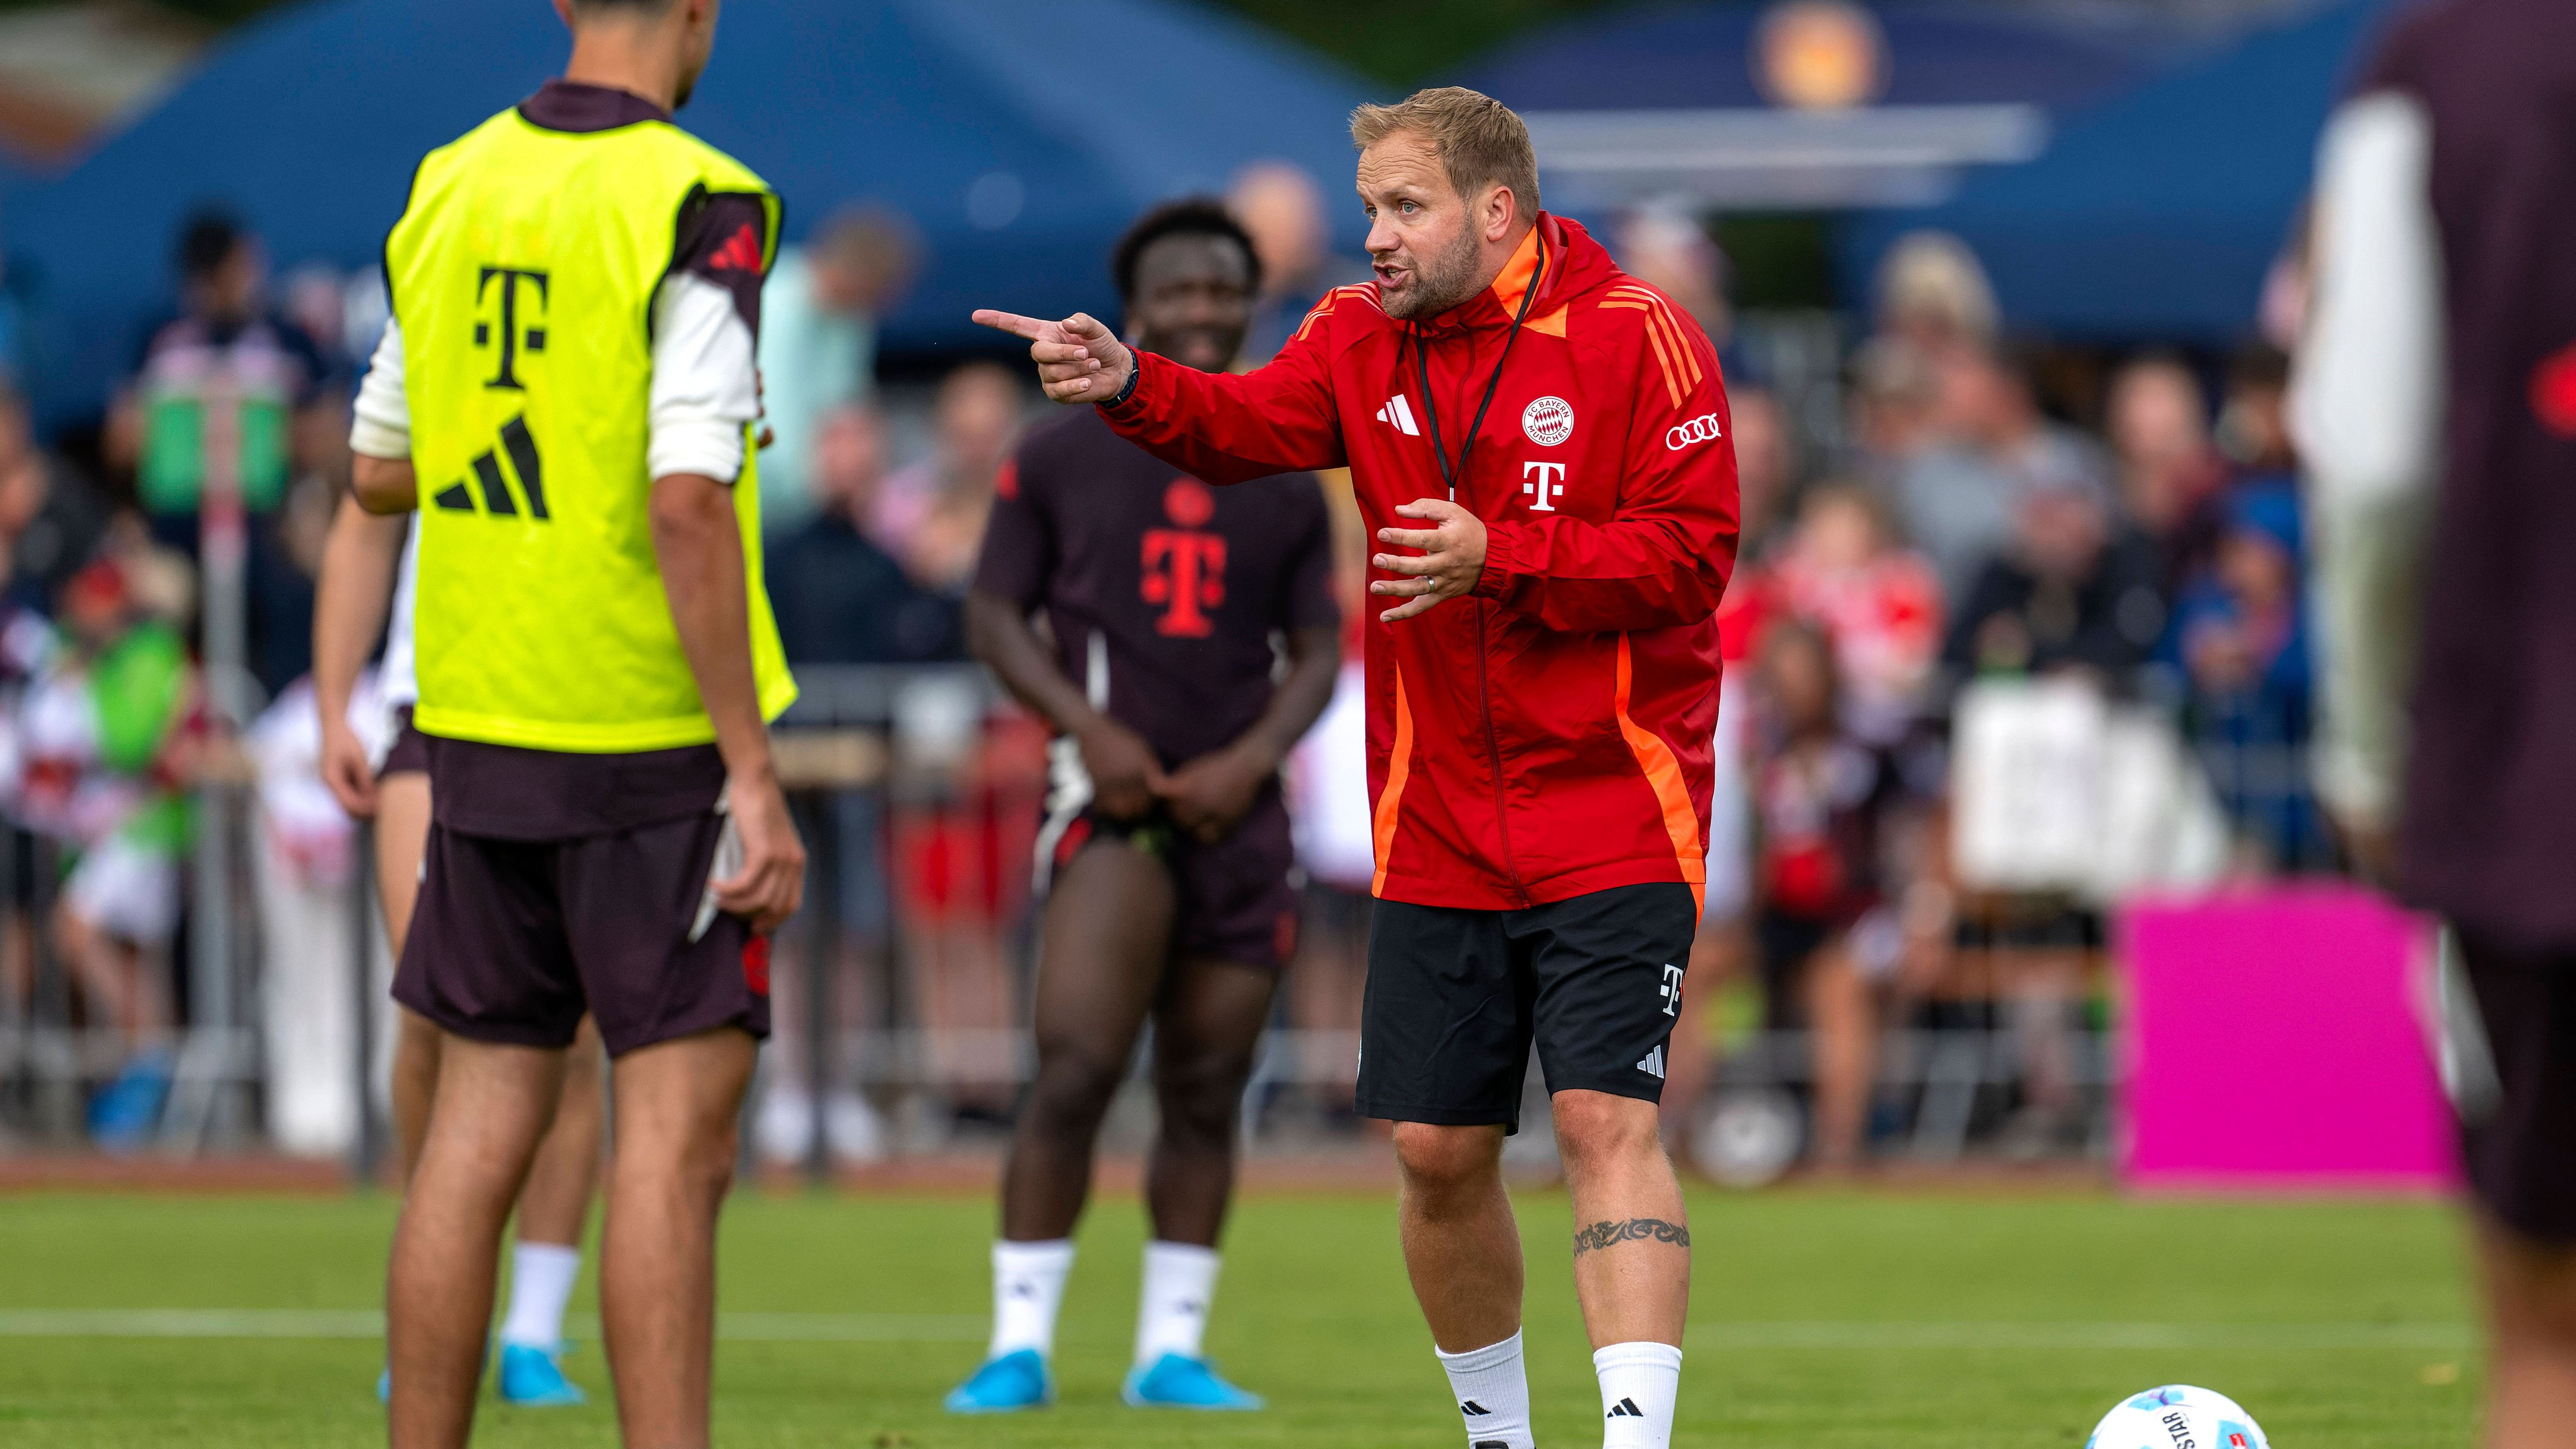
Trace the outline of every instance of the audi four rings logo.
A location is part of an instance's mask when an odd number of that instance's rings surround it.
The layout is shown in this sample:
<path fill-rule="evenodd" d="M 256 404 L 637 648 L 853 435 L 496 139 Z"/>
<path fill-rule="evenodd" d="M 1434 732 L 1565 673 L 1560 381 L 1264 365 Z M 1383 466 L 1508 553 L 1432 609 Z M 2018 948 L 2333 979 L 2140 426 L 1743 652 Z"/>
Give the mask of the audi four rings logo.
<path fill-rule="evenodd" d="M 1718 416 L 1712 412 L 1668 429 L 1667 449 L 1677 451 L 1694 444 L 1712 440 L 1721 436 Z"/>

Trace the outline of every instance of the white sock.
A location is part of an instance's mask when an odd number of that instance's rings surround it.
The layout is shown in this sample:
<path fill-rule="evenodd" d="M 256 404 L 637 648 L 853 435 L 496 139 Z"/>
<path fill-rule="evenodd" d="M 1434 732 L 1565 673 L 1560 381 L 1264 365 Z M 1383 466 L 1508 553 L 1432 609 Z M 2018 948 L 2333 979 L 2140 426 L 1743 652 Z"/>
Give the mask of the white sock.
<path fill-rule="evenodd" d="M 994 1323 L 988 1357 L 998 1357 L 1028 1348 L 1049 1357 L 1065 1285 L 1074 1259 L 1074 1244 L 1069 1239 L 1032 1242 L 996 1241 L 993 1250 Z"/>
<path fill-rule="evenodd" d="M 1593 1355 L 1605 1411 L 1604 1449 L 1670 1449 L 1682 1354 L 1680 1348 L 1650 1340 L 1609 1345 Z"/>
<path fill-rule="evenodd" d="M 1139 1366 L 1150 1366 L 1168 1352 L 1191 1358 L 1201 1358 L 1204 1333 L 1221 1255 L 1212 1248 L 1154 1240 L 1146 1245 L 1143 1256 L 1143 1276 L 1134 1361 Z"/>
<path fill-rule="evenodd" d="M 1521 1333 L 1516 1331 L 1510 1338 L 1486 1347 L 1456 1354 L 1434 1350 L 1450 1380 L 1471 1449 L 1535 1449 Z"/>
<path fill-rule="evenodd" d="M 561 1343 L 563 1318 L 578 1276 L 582 1256 L 576 1247 L 521 1241 L 514 1249 L 510 1307 L 499 1337 L 504 1344 L 553 1350 Z"/>

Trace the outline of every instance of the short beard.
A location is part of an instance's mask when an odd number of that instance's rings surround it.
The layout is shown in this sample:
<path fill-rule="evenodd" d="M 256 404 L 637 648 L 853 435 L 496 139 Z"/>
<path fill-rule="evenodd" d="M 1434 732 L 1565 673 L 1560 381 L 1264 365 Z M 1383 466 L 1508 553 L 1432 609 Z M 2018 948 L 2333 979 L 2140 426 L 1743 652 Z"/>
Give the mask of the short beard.
<path fill-rule="evenodd" d="M 1473 229 L 1463 227 L 1455 243 L 1437 256 L 1418 262 L 1414 282 L 1401 297 L 1384 299 L 1389 315 L 1406 320 L 1435 317 L 1465 302 L 1477 291 L 1473 279 L 1480 253 Z"/>

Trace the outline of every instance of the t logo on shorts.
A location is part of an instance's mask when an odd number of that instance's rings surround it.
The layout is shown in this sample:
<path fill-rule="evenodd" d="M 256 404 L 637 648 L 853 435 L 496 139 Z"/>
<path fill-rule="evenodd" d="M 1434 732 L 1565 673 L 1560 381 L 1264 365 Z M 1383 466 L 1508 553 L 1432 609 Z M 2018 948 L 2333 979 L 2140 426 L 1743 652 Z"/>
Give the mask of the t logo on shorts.
<path fill-rule="evenodd" d="M 1662 968 L 1662 980 L 1660 995 L 1664 1002 L 1663 1013 L 1668 1016 L 1677 1016 L 1677 1010 L 1682 998 L 1682 991 L 1685 974 L 1683 968 L 1667 963 Z"/>

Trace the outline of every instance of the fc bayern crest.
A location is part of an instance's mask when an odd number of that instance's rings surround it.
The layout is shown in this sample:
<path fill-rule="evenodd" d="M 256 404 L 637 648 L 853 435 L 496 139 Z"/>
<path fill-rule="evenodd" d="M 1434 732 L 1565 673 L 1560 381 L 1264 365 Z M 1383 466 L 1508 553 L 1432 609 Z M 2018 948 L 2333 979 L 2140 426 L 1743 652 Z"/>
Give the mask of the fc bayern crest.
<path fill-rule="evenodd" d="M 1541 446 L 1553 446 L 1563 443 L 1571 436 L 1575 422 L 1574 409 L 1564 399 L 1551 395 L 1539 397 L 1529 404 L 1521 418 L 1525 434 L 1532 442 Z"/>

